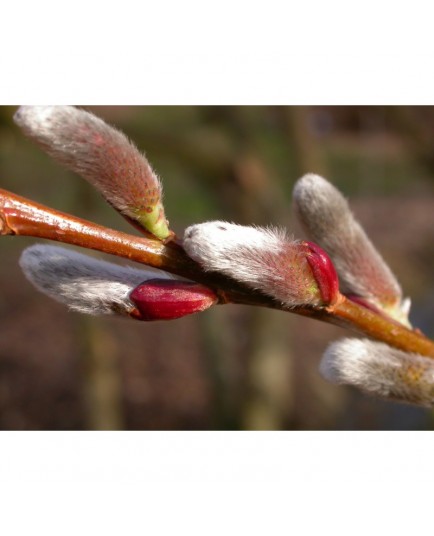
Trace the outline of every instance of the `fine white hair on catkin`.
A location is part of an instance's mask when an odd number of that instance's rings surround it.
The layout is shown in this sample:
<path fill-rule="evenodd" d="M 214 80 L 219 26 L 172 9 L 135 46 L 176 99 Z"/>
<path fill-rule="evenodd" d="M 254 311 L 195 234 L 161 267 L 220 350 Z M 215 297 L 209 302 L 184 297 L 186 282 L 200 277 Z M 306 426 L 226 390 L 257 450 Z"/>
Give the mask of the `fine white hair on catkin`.
<path fill-rule="evenodd" d="M 327 349 L 323 356 L 320 366 L 320 371 L 324 378 L 334 383 L 354 386 L 368 394 L 391 400 L 428 407 L 432 407 L 434 403 L 434 360 L 417 354 L 401 351 L 386 344 L 365 339 L 357 339 L 347 338 L 332 343 Z"/>
<path fill-rule="evenodd" d="M 283 229 L 265 228 L 239 225 L 222 221 L 212 221 L 190 226 L 185 230 L 183 244 L 188 255 L 195 260 L 206 270 L 222 273 L 257 290 L 263 291 L 289 307 L 305 304 L 320 304 L 319 291 L 299 241 L 290 240 Z"/>
<path fill-rule="evenodd" d="M 400 307 L 402 300 L 402 290 L 395 276 L 371 242 L 363 229 L 354 217 L 345 198 L 335 187 L 322 177 L 314 174 L 307 174 L 297 181 L 293 193 L 294 204 L 297 213 L 310 238 L 319 245 L 328 253 L 334 264 L 339 276 L 341 291 L 345 294 L 354 294 L 365 298 L 380 307 L 387 306 Z"/>
<path fill-rule="evenodd" d="M 24 250 L 19 261 L 22 269 L 28 280 L 39 290 L 57 301 L 67 305 L 71 310 L 92 315 L 114 314 L 127 315 L 134 309 L 134 305 L 128 298 L 129 293 L 139 284 L 146 280 L 154 278 L 172 278 L 172 276 L 164 272 L 150 269 L 142 270 L 126 266 L 122 266 L 90 257 L 65 248 L 48 245 L 37 244 Z"/>
<path fill-rule="evenodd" d="M 244 226 L 223 221 L 212 221 L 190 226 L 185 230 L 183 244 L 189 256 L 201 263 L 206 270 L 221 271 L 233 268 L 240 271 L 246 271 L 247 278 L 252 270 L 251 266 L 234 266 L 234 254 L 241 249 L 250 249 L 256 252 L 260 250 L 268 251 L 272 253 L 279 253 L 282 249 L 283 242 L 287 240 L 286 232 L 282 229 L 270 228 L 262 228 L 250 226 Z"/>

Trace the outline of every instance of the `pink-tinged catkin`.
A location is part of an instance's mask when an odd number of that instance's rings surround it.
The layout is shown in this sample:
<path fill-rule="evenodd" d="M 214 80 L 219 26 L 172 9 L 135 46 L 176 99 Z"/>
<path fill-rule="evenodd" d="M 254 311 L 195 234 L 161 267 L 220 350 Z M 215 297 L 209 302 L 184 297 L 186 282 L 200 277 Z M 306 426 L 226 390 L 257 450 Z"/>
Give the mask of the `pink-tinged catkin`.
<path fill-rule="evenodd" d="M 170 235 L 162 203 L 162 188 L 159 180 L 146 159 L 128 139 L 125 135 L 107 124 L 102 120 L 89 112 L 70 106 L 21 106 L 16 113 L 14 119 L 28 137 L 34 141 L 54 159 L 66 167 L 82 176 L 98 189 L 109 203 L 123 214 L 135 221 L 148 231 L 162 240 Z"/>
<path fill-rule="evenodd" d="M 293 195 L 296 212 L 311 239 L 327 252 L 335 265 L 339 278 L 342 293 L 360 297 L 399 321 L 408 324 L 407 302 L 402 300 L 402 290 L 394 274 L 373 245 L 360 225 L 355 219 L 344 197 L 333 185 L 318 175 L 308 174 L 301 178 L 295 185 Z"/>
<path fill-rule="evenodd" d="M 185 230 L 183 244 L 186 252 L 206 270 L 220 272 L 255 289 L 259 290 L 274 298 L 288 307 L 303 306 L 319 306 L 332 304 L 338 297 L 338 282 L 335 270 L 330 260 L 319 247 L 307 242 L 288 239 L 285 232 L 277 229 L 241 226 L 220 221 L 214 221 L 191 226 Z"/>

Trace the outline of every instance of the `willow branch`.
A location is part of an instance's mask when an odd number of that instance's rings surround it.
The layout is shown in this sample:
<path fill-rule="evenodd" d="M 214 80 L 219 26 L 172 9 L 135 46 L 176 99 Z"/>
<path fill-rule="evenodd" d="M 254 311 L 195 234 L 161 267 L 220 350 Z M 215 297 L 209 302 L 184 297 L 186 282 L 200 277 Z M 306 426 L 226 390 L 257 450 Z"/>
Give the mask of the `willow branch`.
<path fill-rule="evenodd" d="M 253 305 L 265 305 L 273 306 L 273 299 L 266 296 L 254 294 L 250 289 L 222 275 L 204 272 L 198 264 L 187 256 L 179 242 L 175 241 L 165 244 L 161 241 L 120 232 L 50 208 L 7 191 L 0 188 L 0 235 L 32 236 L 74 245 L 121 257 L 178 275 L 205 284 L 216 291 L 222 303 L 232 302 Z"/>
<path fill-rule="evenodd" d="M 398 323 L 347 299 L 341 295 L 337 303 L 330 307 L 309 307 L 301 306 L 288 309 L 272 298 L 255 291 L 225 276 L 211 272 L 206 272 L 194 261 L 187 256 L 180 242 L 174 241 L 165 244 L 160 241 L 116 231 L 44 206 L 4 190 L 0 189 L 0 235 L 12 235 L 29 236 L 57 241 L 95 250 L 125 258 L 199 282 L 213 289 L 219 297 L 221 303 L 234 303 L 261 306 L 292 312 L 344 327 L 408 352 L 414 352 L 434 359 L 434 342 L 427 338 L 417 331 L 410 330 Z"/>

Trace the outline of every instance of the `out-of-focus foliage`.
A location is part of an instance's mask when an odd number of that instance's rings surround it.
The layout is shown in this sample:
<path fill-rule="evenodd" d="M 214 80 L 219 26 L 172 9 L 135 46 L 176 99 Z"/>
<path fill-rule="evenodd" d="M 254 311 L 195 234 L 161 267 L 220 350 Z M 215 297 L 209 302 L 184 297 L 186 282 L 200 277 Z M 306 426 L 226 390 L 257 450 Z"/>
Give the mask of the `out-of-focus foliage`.
<path fill-rule="evenodd" d="M 0 241 L 0 429 L 428 429 L 434 424 L 429 411 L 368 398 L 352 390 L 328 384 L 317 373 L 318 362 L 328 342 L 344 334 L 343 330 L 308 319 L 273 311 L 237 306 L 216 307 L 202 314 L 170 322 L 138 323 L 116 319 L 95 319 L 72 313 L 34 290 L 17 268 L 20 251 L 35 239 L 3 237 Z M 292 215 L 291 192 L 295 180 L 308 171 L 323 174 L 349 197 L 352 208 L 400 280 L 406 294 L 413 297 L 412 322 L 433 337 L 434 249 L 434 108 L 418 107 L 91 107 L 91 111 L 123 130 L 147 156 L 164 183 L 166 215 L 179 235 L 187 225 L 211 219 L 225 219 L 238 223 L 283 225 L 302 235 Z M 20 134 L 12 119 L 14 108 L 0 107 L 0 187 L 96 222 L 135 233 L 84 180 L 58 166 Z"/>

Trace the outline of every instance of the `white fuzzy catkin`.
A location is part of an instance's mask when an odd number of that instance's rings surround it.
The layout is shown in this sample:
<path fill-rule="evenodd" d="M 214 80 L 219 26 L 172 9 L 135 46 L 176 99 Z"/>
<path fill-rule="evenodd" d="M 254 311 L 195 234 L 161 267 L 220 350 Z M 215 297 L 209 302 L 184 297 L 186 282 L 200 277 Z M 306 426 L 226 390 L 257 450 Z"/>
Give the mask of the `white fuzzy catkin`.
<path fill-rule="evenodd" d="M 351 385 L 356 387 L 368 394 L 392 400 L 428 407 L 434 406 L 434 361 L 427 357 L 412 353 L 408 353 L 391 347 L 386 344 L 365 339 L 351 339 L 347 338 L 334 342 L 327 348 L 320 365 L 320 371 L 325 378 L 334 383 Z"/>
<path fill-rule="evenodd" d="M 59 302 L 68 305 L 71 310 L 93 315 L 115 314 L 128 316 L 135 307 L 128 297 L 129 293 L 139 284 L 146 280 L 154 278 L 173 278 L 163 271 L 141 270 L 126 266 L 122 266 L 93 258 L 64 248 L 47 245 L 38 244 L 25 249 L 20 258 L 20 265 L 28 280 L 39 290 Z"/>
<path fill-rule="evenodd" d="M 124 134 L 91 113 L 71 106 L 20 106 L 14 117 L 14 121 L 23 131 L 25 135 L 40 145 L 55 160 L 88 180 L 94 187 L 98 188 L 103 195 L 114 207 L 131 218 L 136 219 L 137 211 L 150 204 L 154 204 L 162 194 L 162 187 L 159 179 L 144 156 Z"/>
<path fill-rule="evenodd" d="M 399 320 L 406 323 L 407 310 L 410 303 L 402 300 L 402 290 L 396 278 L 353 215 L 346 200 L 336 188 L 323 178 L 314 174 L 307 174 L 297 181 L 293 193 L 294 202 L 297 213 L 310 238 L 319 245 L 328 253 L 336 268 L 339 277 L 341 291 L 345 294 L 354 294 L 366 299 L 378 307 L 383 308 Z"/>
<path fill-rule="evenodd" d="M 220 272 L 265 293 L 290 307 L 305 304 L 319 304 L 321 300 L 319 290 L 299 241 L 289 240 L 284 230 L 257 227 L 243 226 L 222 221 L 212 221 L 190 226 L 185 230 L 183 244 L 188 255 L 195 260 L 206 270 Z"/>

